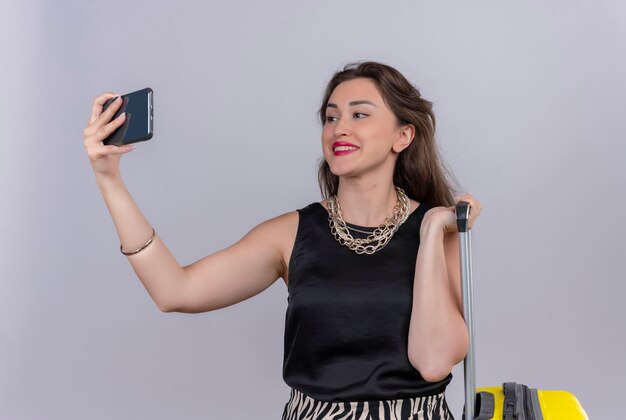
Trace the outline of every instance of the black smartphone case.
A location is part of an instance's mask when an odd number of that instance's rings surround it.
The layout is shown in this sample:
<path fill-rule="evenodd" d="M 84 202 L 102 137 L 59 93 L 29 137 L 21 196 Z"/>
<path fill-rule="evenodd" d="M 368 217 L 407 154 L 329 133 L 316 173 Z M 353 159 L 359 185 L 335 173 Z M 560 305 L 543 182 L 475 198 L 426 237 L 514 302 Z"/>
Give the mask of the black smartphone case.
<path fill-rule="evenodd" d="M 137 91 L 122 95 L 123 102 L 118 110 L 113 117 L 112 120 L 120 115 L 121 113 L 126 112 L 126 118 L 123 124 L 119 127 L 109 136 L 103 140 L 103 144 L 121 146 L 127 144 L 148 140 L 153 137 L 153 128 L 152 124 L 153 114 L 153 101 L 152 97 L 153 93 L 152 89 L 148 87 Z M 138 97 L 142 98 L 147 94 L 149 98 L 148 108 L 144 106 L 145 102 L 135 102 L 134 106 L 129 106 L 129 99 Z M 103 112 L 110 106 L 115 98 L 111 98 L 103 104 Z M 132 112 L 140 112 L 134 122 L 132 122 Z M 141 127 L 148 122 L 148 130 L 147 132 Z M 127 139 L 127 134 L 131 137 Z M 139 103 L 143 104 L 138 107 Z"/>

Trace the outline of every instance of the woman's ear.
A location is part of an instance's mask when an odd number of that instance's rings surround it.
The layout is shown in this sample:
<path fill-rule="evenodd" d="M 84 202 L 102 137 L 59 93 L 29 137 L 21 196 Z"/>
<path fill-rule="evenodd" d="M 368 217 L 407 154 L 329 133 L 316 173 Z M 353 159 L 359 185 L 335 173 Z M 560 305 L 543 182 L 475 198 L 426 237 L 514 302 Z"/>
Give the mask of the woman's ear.
<path fill-rule="evenodd" d="M 409 146 L 414 139 L 416 131 L 415 125 L 409 123 L 400 127 L 399 138 L 394 142 L 393 147 L 393 151 L 397 153 L 401 152 Z"/>

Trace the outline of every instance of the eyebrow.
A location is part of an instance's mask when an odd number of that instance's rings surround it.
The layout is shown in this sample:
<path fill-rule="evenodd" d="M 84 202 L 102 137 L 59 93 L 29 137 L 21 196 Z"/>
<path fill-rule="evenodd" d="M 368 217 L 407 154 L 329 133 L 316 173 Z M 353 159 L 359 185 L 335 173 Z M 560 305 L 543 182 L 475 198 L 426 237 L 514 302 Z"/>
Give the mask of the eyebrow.
<path fill-rule="evenodd" d="M 354 106 L 362 104 L 368 104 L 373 106 L 376 107 L 376 105 L 370 101 L 366 100 L 357 100 L 349 102 L 349 106 Z M 329 103 L 328 102 L 327 107 L 333 108 L 337 108 L 337 105 L 333 103 Z"/>

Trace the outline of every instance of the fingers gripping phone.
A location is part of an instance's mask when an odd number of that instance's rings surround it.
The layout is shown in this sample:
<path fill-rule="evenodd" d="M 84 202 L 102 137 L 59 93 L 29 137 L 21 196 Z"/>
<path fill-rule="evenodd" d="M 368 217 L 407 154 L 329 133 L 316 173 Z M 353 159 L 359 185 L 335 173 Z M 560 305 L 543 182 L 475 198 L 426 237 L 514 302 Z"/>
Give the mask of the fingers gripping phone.
<path fill-rule="evenodd" d="M 115 145 L 119 146 L 123 145 L 151 139 L 153 135 L 153 90 L 148 87 L 137 91 L 122 95 L 122 104 L 111 120 L 117 118 L 121 113 L 126 112 L 126 118 L 125 122 L 103 141 L 103 145 Z M 115 98 L 111 98 L 103 104 L 103 112 L 109 107 Z"/>

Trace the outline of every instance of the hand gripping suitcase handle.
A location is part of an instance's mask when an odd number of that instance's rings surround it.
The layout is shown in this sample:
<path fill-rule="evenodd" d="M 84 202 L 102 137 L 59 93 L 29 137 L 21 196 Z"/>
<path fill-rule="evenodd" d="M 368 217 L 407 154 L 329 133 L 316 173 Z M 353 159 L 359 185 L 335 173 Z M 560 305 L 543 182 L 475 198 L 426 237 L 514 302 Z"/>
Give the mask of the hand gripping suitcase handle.
<path fill-rule="evenodd" d="M 468 332 L 469 341 L 468 350 L 464 363 L 465 393 L 465 413 L 470 415 L 463 417 L 467 420 L 475 418 L 475 410 L 476 394 L 474 343 L 472 281 L 471 244 L 471 232 L 468 224 L 471 208 L 469 203 L 465 201 L 459 201 L 456 205 L 455 209 L 456 213 L 457 227 L 459 234 L 460 255 L 461 267 L 461 277 L 463 300 L 463 306 L 464 318 Z"/>
<path fill-rule="evenodd" d="M 457 228 L 459 233 L 464 232 L 468 232 L 468 224 L 470 212 L 470 206 L 468 202 L 463 201 L 459 201 L 456 205 L 456 210 Z"/>

